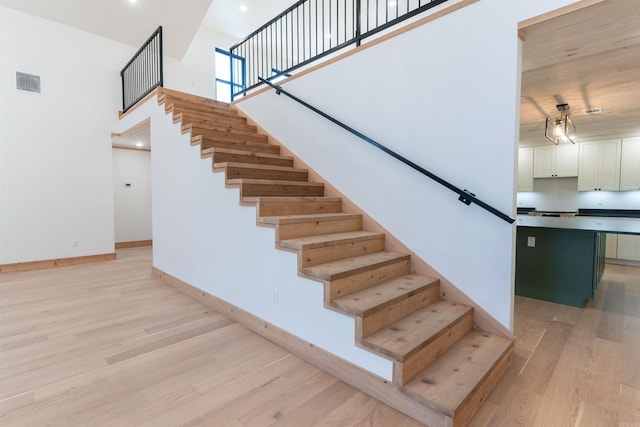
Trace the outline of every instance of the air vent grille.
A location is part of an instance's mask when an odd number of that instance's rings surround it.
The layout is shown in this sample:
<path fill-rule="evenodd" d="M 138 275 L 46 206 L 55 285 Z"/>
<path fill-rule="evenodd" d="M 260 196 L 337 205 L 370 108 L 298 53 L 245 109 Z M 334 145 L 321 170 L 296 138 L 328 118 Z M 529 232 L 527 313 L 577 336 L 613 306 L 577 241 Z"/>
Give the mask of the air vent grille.
<path fill-rule="evenodd" d="M 41 85 L 40 76 L 25 73 L 21 72 L 16 72 L 16 81 L 17 89 L 19 90 L 37 93 L 41 93 Z"/>

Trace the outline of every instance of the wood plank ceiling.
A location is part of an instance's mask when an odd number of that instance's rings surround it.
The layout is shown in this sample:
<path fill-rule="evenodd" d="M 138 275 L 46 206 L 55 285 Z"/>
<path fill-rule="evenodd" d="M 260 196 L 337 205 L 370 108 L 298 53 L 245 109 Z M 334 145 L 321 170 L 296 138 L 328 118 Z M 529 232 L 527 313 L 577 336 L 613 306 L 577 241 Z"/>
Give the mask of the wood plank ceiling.
<path fill-rule="evenodd" d="M 567 102 L 570 106 L 570 116 L 577 129 L 578 141 L 599 138 L 640 135 L 640 0 L 605 0 L 568 14 L 540 22 L 525 23 L 521 24 L 521 32 L 524 36 L 523 49 L 520 125 L 520 146 L 551 144 L 544 137 L 545 116 L 555 117 L 559 114 L 555 105 Z M 587 110 L 601 108 L 604 112 L 596 114 L 586 114 Z"/>

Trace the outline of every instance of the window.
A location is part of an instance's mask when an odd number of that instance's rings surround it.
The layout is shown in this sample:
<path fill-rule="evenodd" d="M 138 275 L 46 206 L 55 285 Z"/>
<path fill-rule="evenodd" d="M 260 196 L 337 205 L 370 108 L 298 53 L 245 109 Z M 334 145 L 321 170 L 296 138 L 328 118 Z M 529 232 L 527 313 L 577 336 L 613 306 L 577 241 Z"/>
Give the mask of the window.
<path fill-rule="evenodd" d="M 233 98 L 239 96 L 245 87 L 245 59 L 222 49 L 216 47 L 215 52 L 215 86 L 216 99 L 223 102 L 231 102 Z"/>

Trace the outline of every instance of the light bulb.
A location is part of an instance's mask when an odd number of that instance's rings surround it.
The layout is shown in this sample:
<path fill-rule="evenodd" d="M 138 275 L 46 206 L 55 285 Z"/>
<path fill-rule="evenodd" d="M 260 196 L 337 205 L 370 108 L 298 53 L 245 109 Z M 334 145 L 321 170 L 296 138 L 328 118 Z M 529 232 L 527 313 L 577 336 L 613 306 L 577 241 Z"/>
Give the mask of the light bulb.
<path fill-rule="evenodd" d="M 557 137 L 564 137 L 565 135 L 563 124 L 561 121 L 557 120 L 556 119 L 556 123 L 554 131 L 554 135 Z"/>

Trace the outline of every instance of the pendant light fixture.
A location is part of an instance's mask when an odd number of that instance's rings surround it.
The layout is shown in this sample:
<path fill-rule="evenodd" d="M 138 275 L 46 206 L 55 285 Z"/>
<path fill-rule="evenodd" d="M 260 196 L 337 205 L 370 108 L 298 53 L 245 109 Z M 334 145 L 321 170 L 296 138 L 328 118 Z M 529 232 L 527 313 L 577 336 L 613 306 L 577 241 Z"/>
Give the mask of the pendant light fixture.
<path fill-rule="evenodd" d="M 576 143 L 576 129 L 568 116 L 568 112 L 570 108 L 568 104 L 557 104 L 556 107 L 560 113 L 560 117 L 552 119 L 547 116 L 545 130 L 545 137 L 552 142 L 557 145 L 561 142 L 570 142 L 574 144 Z"/>

